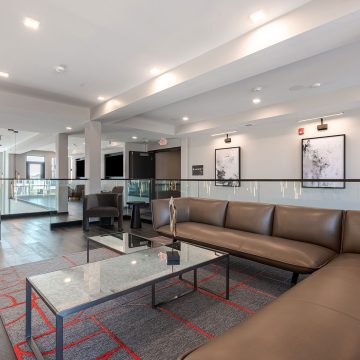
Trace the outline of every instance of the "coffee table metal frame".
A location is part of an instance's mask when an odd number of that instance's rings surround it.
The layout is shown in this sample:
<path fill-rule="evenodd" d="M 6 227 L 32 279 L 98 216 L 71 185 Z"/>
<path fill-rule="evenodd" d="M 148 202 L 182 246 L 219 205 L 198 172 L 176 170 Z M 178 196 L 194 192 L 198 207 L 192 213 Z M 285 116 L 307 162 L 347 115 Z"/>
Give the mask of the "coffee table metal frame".
<path fill-rule="evenodd" d="M 226 263 L 226 277 L 225 281 L 226 291 L 225 299 L 229 300 L 229 276 L 230 258 L 229 254 L 220 251 L 216 251 L 219 256 L 218 258 L 212 259 L 166 275 L 162 276 L 158 278 L 119 292 L 108 295 L 102 298 L 91 301 L 59 312 L 39 289 L 26 277 L 26 340 L 34 354 L 36 359 L 44 359 L 32 335 L 31 323 L 32 321 L 32 290 L 40 297 L 55 316 L 56 320 L 56 328 L 55 332 L 56 336 L 56 347 L 55 352 L 56 356 L 56 360 L 62 360 L 64 347 L 63 338 L 64 318 L 70 315 L 89 308 L 117 298 L 148 286 L 151 286 L 152 292 L 152 307 L 155 308 L 163 304 L 177 299 L 195 291 L 199 288 L 197 285 L 197 269 L 215 262 L 220 261 L 225 259 Z M 156 289 L 155 290 L 156 283 L 178 276 L 182 280 L 182 275 L 191 271 L 195 272 L 192 285 L 193 289 L 180 295 L 176 296 L 170 300 L 157 304 L 156 303 L 155 295 Z M 182 281 L 189 283 L 188 279 Z M 206 247 L 198 246 L 204 248 Z M 208 249 L 214 251 L 213 249 Z"/>

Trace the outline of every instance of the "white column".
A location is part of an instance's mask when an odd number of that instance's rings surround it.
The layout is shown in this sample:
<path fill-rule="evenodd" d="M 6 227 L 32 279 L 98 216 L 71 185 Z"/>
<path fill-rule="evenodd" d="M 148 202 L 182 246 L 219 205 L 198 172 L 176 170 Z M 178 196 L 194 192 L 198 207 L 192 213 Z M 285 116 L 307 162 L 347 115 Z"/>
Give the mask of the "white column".
<path fill-rule="evenodd" d="M 101 191 L 101 121 L 91 121 L 86 124 L 85 129 L 85 176 L 87 179 L 85 191 L 86 194 L 97 193 Z"/>
<path fill-rule="evenodd" d="M 56 179 L 68 179 L 68 135 L 64 133 L 56 134 Z M 60 213 L 68 212 L 68 185 L 66 180 L 58 180 L 56 188 L 57 190 L 57 211 Z"/>

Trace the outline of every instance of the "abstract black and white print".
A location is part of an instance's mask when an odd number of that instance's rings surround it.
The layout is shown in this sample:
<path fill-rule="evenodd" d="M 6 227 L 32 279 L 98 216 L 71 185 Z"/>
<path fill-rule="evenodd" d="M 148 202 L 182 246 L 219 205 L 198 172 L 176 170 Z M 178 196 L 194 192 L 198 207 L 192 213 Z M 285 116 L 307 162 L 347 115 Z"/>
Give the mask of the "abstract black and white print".
<path fill-rule="evenodd" d="M 331 136 L 315 138 L 305 139 L 302 140 L 302 180 L 315 179 L 319 180 L 324 179 L 345 179 L 345 135 L 338 135 L 336 136 Z M 303 187 L 320 188 L 345 188 L 345 182 L 319 181 L 303 181 Z"/>
<path fill-rule="evenodd" d="M 233 147 L 230 148 L 215 149 L 215 169 L 216 174 L 215 175 L 216 181 L 215 185 L 224 186 L 240 186 L 240 181 L 231 181 L 240 179 L 240 147 Z"/>

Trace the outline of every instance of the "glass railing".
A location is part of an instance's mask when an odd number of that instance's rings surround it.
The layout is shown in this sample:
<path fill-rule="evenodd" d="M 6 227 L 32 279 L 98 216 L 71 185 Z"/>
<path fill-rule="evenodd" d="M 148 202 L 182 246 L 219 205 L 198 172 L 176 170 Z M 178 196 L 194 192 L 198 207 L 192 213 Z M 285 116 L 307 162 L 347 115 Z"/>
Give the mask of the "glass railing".
<path fill-rule="evenodd" d="M 239 201 L 245 201 L 278 204 L 283 204 L 329 208 L 360 210 L 360 179 L 348 180 L 333 180 L 305 182 L 299 179 L 249 179 L 237 181 L 226 181 L 218 182 L 212 179 L 200 180 L 195 179 L 181 180 L 135 179 L 119 179 L 115 180 L 101 180 L 101 192 L 122 191 L 124 215 L 130 216 L 130 202 L 139 201 L 144 203 L 141 211 L 143 219 L 151 220 L 151 200 L 156 199 L 163 199 L 172 197 L 195 197 Z M 10 216 L 37 215 L 43 214 L 50 217 L 50 223 L 54 224 L 66 222 L 82 221 L 82 201 L 86 192 L 87 180 L 47 179 L 42 180 L 14 179 L 0 179 L 0 194 L 1 214 Z"/>

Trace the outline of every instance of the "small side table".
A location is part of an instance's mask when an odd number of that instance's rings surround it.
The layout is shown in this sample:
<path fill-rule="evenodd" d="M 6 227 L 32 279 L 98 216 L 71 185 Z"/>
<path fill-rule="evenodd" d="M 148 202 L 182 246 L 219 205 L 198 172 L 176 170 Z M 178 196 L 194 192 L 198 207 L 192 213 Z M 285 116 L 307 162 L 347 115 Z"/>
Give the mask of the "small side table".
<path fill-rule="evenodd" d="M 143 201 L 131 201 L 127 202 L 128 205 L 132 205 L 132 210 L 130 228 L 134 229 L 141 228 L 141 225 L 140 208 L 145 205 L 147 204 Z"/>

